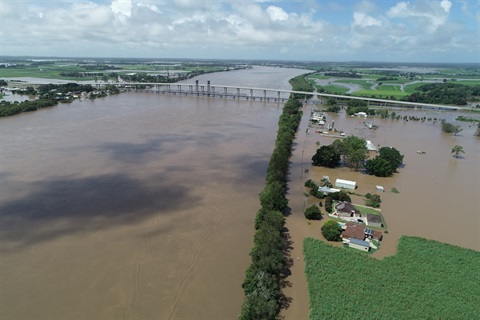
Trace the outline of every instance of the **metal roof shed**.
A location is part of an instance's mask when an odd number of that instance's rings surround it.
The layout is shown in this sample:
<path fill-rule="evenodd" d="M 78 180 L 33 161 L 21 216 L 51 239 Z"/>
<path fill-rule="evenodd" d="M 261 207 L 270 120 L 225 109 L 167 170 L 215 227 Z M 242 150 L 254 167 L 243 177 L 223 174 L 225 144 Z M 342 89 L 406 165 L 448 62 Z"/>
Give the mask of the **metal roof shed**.
<path fill-rule="evenodd" d="M 356 186 L 356 182 L 354 181 L 345 180 L 341 179 L 336 179 L 335 186 L 338 187 L 348 189 L 355 190 Z"/>
<path fill-rule="evenodd" d="M 369 242 L 368 242 L 354 238 L 350 238 L 349 247 L 364 251 L 368 252 L 370 248 L 370 246 Z"/>

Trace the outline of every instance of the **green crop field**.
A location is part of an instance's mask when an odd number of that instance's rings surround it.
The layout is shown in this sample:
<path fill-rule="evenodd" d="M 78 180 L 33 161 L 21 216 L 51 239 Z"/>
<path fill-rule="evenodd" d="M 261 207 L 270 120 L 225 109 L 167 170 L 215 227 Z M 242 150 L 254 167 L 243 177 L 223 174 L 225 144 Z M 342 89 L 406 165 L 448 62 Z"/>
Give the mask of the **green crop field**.
<path fill-rule="evenodd" d="M 337 85 L 329 84 L 331 85 L 323 86 L 323 87 L 327 93 L 340 94 L 344 94 L 348 92 L 349 90 L 350 89 L 345 87 L 339 86 L 335 86 Z"/>
<path fill-rule="evenodd" d="M 477 319 L 480 312 L 480 285 L 480 273 L 478 269 L 480 265 L 480 252 L 420 238 L 403 236 L 399 241 L 397 255 L 378 260 L 360 251 L 334 247 L 320 240 L 310 238 L 304 239 L 304 251 L 306 263 L 305 270 L 308 284 L 310 312 L 310 320 L 323 319 Z"/>
<path fill-rule="evenodd" d="M 414 93 L 416 88 L 420 87 L 420 86 L 428 84 L 427 82 L 420 82 L 416 83 L 407 85 L 404 87 L 404 91 L 409 94 L 410 94 Z"/>
<path fill-rule="evenodd" d="M 43 65 L 38 67 L 28 66 L 24 68 L 0 68 L 0 78 L 29 77 L 41 78 L 54 79 L 77 80 L 94 80 L 96 77 L 81 77 L 83 78 L 61 76 L 60 73 L 67 72 L 95 72 L 93 71 L 87 71 L 83 68 L 72 65 L 61 65 L 54 64 L 50 65 Z"/>
<path fill-rule="evenodd" d="M 355 84 L 356 84 L 361 86 L 366 89 L 370 88 L 374 83 L 370 80 L 363 80 L 341 79 L 343 80 L 338 80 L 334 82 L 340 83 Z"/>

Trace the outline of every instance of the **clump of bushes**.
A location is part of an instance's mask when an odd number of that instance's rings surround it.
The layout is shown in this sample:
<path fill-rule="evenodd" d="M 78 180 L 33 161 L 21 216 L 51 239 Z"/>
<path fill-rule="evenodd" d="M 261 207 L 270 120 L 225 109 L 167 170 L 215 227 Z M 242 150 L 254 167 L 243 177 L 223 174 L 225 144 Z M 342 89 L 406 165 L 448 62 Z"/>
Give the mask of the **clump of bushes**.
<path fill-rule="evenodd" d="M 314 204 L 306 209 L 305 208 L 304 214 L 307 219 L 312 220 L 319 220 L 323 217 L 322 216 L 321 212 L 318 206 Z"/>
<path fill-rule="evenodd" d="M 323 193 L 318 191 L 319 186 L 311 179 L 310 179 L 306 181 L 304 185 L 308 188 L 310 189 L 308 193 L 308 194 L 317 198 L 321 199 L 325 197 Z"/>
<path fill-rule="evenodd" d="M 375 208 L 379 208 L 380 207 L 380 203 L 382 202 L 380 198 L 380 195 L 367 193 L 365 196 L 366 197 L 365 201 L 365 205 L 371 207 Z"/>
<path fill-rule="evenodd" d="M 328 213 L 332 213 L 333 209 L 333 201 L 331 197 L 332 196 L 327 196 L 325 199 L 325 203 L 324 205 L 325 209 Z"/>
<path fill-rule="evenodd" d="M 331 241 L 341 241 L 341 237 L 342 229 L 338 223 L 339 222 L 332 220 L 330 220 L 325 222 L 321 229 L 322 234 L 325 238 L 326 240 Z"/>
<path fill-rule="evenodd" d="M 329 194 L 330 198 L 337 201 L 342 201 L 351 202 L 351 199 L 349 195 L 343 190 L 340 190 L 342 191 L 331 193 Z"/>

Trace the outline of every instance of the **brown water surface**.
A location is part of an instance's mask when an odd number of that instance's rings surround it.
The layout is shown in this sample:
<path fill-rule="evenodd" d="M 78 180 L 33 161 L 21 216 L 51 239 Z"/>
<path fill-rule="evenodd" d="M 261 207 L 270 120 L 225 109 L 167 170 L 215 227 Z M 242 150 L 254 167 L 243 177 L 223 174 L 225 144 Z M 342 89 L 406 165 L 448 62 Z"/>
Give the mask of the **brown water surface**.
<path fill-rule="evenodd" d="M 259 206 L 258 194 L 263 188 L 266 169 L 274 144 L 281 104 L 136 93 L 130 93 L 91 101 L 77 102 L 0 120 L 1 132 L 0 319 L 103 319 L 124 318 L 179 319 L 237 319 L 243 299 L 241 284 L 250 261 L 249 254 L 253 239 L 253 221 Z M 268 73 L 271 88 L 288 89 L 288 79 L 303 71 L 290 69 L 258 68 Z"/>
<path fill-rule="evenodd" d="M 258 194 L 263 188 L 266 169 L 274 145 L 281 106 L 269 103 L 138 93 L 130 93 L 91 101 L 77 102 L 0 120 L 1 149 L 0 154 L 0 319 L 105 319 L 122 318 L 181 319 L 236 319 L 243 299 L 242 283 L 253 240 L 253 221 L 259 206 Z M 310 178 L 318 180 L 324 175 L 357 181 L 359 193 L 375 192 L 375 185 L 384 185 L 382 208 L 389 232 L 375 256 L 379 257 L 394 254 L 400 235 L 416 235 L 480 251 L 480 140 L 473 136 L 474 127 L 461 122 L 464 129 L 457 137 L 442 133 L 439 124 L 374 119 L 379 129 L 370 131 L 363 124 L 364 119 L 328 114 L 328 122 L 334 119 L 336 127 L 365 138 L 380 146 L 394 146 L 405 155 L 404 166 L 392 178 L 376 178 L 346 169 L 311 168 L 311 158 L 317 148 L 316 141 L 329 145 L 334 139 L 306 132 L 311 105 L 306 107 L 293 152 L 288 196 L 292 211 L 286 222 L 293 244 L 291 286 L 284 291 L 292 300 L 289 308 L 281 314 L 287 319 L 307 319 L 308 301 L 301 242 L 306 235 L 320 238 L 320 222 L 307 223 L 302 212 L 313 201 L 304 196 L 303 182 Z M 302 70 L 263 68 L 205 75 L 198 79 L 218 84 L 288 89 L 288 80 Z M 425 114 L 452 121 L 459 114 L 455 112 L 429 112 Z M 449 152 L 456 144 L 462 145 L 466 153 L 457 160 Z M 410 110 L 403 113 L 421 116 L 426 112 Z M 398 195 L 389 191 L 394 187 L 399 190 Z"/>
<path fill-rule="evenodd" d="M 345 130 L 347 135 L 353 134 L 371 141 L 379 147 L 392 146 L 398 149 L 404 156 L 404 166 L 391 178 L 380 178 L 359 173 L 346 168 L 330 169 L 310 166 L 310 159 L 318 147 L 314 144 L 319 141 L 321 145 L 333 142 L 334 138 L 323 137 L 311 130 L 305 138 L 305 166 L 311 169 L 308 176 L 317 180 L 326 174 L 333 181 L 338 178 L 356 181 L 358 187 L 355 192 L 362 194 L 376 192 L 376 185 L 383 185 L 386 192 L 381 193 L 382 204 L 381 208 L 386 220 L 389 234 L 385 236 L 381 249 L 374 255 L 378 257 L 394 254 L 400 235 L 420 236 L 480 251 L 480 197 L 480 138 L 472 136 L 476 126 L 468 123 L 454 121 L 459 112 L 432 111 L 396 110 L 402 115 L 414 115 L 418 117 L 437 117 L 462 126 L 463 131 L 456 136 L 442 132 L 440 123 L 413 121 L 372 119 L 379 128 L 373 131 L 363 125 L 365 119 L 347 116 L 343 113 L 339 115 L 328 114 L 328 122 L 335 121 L 335 127 Z M 452 156 L 451 150 L 454 145 L 462 145 L 466 152 L 457 159 Z M 353 197 L 358 203 L 363 204 L 361 197 Z M 400 193 L 392 193 L 391 188 L 396 188 Z M 420 154 L 416 151 L 423 151 L 427 154 Z"/>

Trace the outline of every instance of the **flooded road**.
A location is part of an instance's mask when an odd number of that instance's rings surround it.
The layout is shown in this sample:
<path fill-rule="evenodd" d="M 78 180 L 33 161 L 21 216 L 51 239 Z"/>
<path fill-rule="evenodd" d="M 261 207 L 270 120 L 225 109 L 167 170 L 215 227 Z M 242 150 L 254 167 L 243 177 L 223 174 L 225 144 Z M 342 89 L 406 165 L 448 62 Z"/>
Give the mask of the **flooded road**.
<path fill-rule="evenodd" d="M 0 158 L 0 319 L 58 319 L 143 319 L 237 319 L 243 299 L 241 284 L 250 261 L 249 252 L 253 243 L 253 222 L 259 206 L 258 193 L 263 189 L 266 170 L 274 145 L 281 104 L 143 93 L 127 93 L 91 101 L 77 102 L 0 120 L 1 147 Z M 327 120 L 350 134 L 359 135 L 381 146 L 395 146 L 405 157 L 405 165 L 393 178 L 378 178 L 359 174 L 348 169 L 310 168 L 311 158 L 317 148 L 316 141 L 329 145 L 333 139 L 306 132 L 311 105 L 306 108 L 293 153 L 288 197 L 293 212 L 286 220 L 294 246 L 292 253 L 294 264 L 286 294 L 294 299 L 284 314 L 286 319 L 307 319 L 308 301 L 303 265 L 301 243 L 305 236 L 320 237 L 320 223 L 307 224 L 302 212 L 309 200 L 304 196 L 303 182 L 309 178 L 317 179 L 324 175 L 358 181 L 358 193 L 374 192 L 375 184 L 383 185 L 382 206 L 389 232 L 376 256 L 393 255 L 399 237 L 403 234 L 420 236 L 479 250 L 480 202 L 480 140 L 472 136 L 474 128 L 462 123 L 464 130 L 457 137 L 442 133 L 439 124 L 374 119 L 377 130 L 368 130 L 363 124 L 364 119 L 329 114 Z M 298 70 L 260 67 L 255 69 L 204 75 L 198 81 L 218 84 L 288 89 L 288 79 L 303 72 Z M 449 152 L 456 144 L 462 145 L 466 153 L 457 160 Z M 457 113 L 442 113 L 442 118 L 454 119 Z M 389 192 L 393 186 L 401 192 L 397 194 Z M 425 155 L 416 154 L 417 149 L 425 151 Z M 413 110 L 405 113 L 421 116 Z"/>

